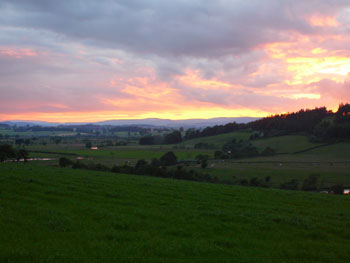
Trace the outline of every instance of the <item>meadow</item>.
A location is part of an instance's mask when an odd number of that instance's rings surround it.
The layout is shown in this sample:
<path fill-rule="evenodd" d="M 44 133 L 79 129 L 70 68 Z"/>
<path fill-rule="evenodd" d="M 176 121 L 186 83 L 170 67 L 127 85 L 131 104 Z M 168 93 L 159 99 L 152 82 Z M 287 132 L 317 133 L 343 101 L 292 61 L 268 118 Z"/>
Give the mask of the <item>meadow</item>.
<path fill-rule="evenodd" d="M 296 191 L 286 191 L 248 187 L 243 187 L 201 183 L 167 179 L 50 167 L 44 167 L 33 164 L 21 164 L 1 163 L 0 168 L 0 262 L 185 262 L 343 262 L 349 259 L 350 229 L 350 214 L 348 197 Z"/>
<path fill-rule="evenodd" d="M 155 145 L 143 146 L 135 144 L 124 146 L 103 147 L 96 150 L 86 149 L 85 144 L 72 142 L 67 139 L 66 143 L 41 145 L 35 144 L 28 147 L 31 157 L 47 157 L 54 158 L 56 160 L 42 163 L 42 165 L 57 165 L 60 156 L 65 156 L 74 160 L 78 157 L 85 157 L 81 161 L 87 163 L 100 163 L 110 167 L 116 164 L 120 165 L 127 163 L 134 165 L 140 159 L 150 161 L 154 158 L 159 158 L 169 151 L 173 151 L 179 160 L 194 160 L 199 155 L 207 155 L 209 160 L 207 169 L 200 169 L 200 164 L 192 163 L 183 168 L 190 170 L 194 170 L 216 176 L 219 182 L 233 184 L 243 180 L 249 180 L 256 178 L 263 182 L 268 178 L 268 185 L 272 187 L 278 187 L 283 183 L 295 179 L 301 184 L 309 175 L 318 175 L 320 188 L 327 188 L 337 184 L 342 184 L 346 187 L 350 187 L 350 142 L 341 142 L 329 145 L 310 142 L 305 135 L 291 135 L 257 139 L 249 141 L 261 151 L 267 147 L 273 148 L 277 154 L 272 156 L 262 156 L 251 158 L 224 160 L 213 160 L 214 152 L 222 147 L 225 141 L 236 139 L 248 140 L 252 132 L 243 131 L 185 141 L 177 145 Z M 211 143 L 216 141 L 215 149 L 193 149 L 194 145 L 199 142 Z"/>

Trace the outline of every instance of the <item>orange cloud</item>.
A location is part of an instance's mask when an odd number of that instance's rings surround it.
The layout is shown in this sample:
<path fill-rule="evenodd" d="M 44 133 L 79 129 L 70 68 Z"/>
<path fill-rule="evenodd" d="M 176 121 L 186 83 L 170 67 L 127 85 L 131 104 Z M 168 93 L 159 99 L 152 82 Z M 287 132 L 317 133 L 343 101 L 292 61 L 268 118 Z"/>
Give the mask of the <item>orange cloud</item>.
<path fill-rule="evenodd" d="M 192 87 L 197 88 L 196 87 L 204 89 L 216 89 L 231 88 L 232 86 L 231 84 L 220 81 L 215 78 L 208 79 L 204 79 L 200 77 L 200 73 L 199 70 L 187 70 L 185 74 L 176 78 L 182 83 L 188 85 Z"/>
<path fill-rule="evenodd" d="M 339 22 L 337 21 L 335 17 L 318 15 L 314 15 L 312 16 L 311 16 L 309 21 L 312 26 L 319 27 L 335 27 L 339 26 Z"/>

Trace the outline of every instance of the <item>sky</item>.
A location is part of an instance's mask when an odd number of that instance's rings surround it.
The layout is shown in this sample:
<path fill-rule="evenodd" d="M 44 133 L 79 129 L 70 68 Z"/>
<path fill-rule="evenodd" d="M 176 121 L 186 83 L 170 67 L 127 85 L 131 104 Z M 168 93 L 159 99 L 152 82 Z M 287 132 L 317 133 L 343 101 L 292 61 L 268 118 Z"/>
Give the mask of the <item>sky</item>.
<path fill-rule="evenodd" d="M 71 0 L 67 1 L 45 0 L 0 0 L 0 120 L 35 120 L 64 122 L 77 121 L 96 121 L 112 119 L 164 118 L 177 119 L 227 117 L 258 117 L 324 106 L 335 111 L 341 102 L 350 102 L 350 0 L 214 0 Z"/>

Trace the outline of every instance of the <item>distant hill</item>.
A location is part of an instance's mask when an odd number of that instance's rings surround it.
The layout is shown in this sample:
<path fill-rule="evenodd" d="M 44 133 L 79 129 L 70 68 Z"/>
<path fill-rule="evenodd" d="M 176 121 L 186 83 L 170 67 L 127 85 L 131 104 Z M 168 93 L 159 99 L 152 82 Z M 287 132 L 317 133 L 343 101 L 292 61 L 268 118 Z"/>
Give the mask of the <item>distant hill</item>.
<path fill-rule="evenodd" d="M 115 126 L 130 125 L 137 125 L 144 126 L 142 125 L 159 126 L 174 127 L 174 128 L 178 127 L 191 128 L 201 128 L 209 126 L 219 125 L 223 125 L 234 122 L 241 123 L 246 123 L 257 120 L 259 118 L 243 117 L 237 117 L 233 118 L 223 118 L 201 119 L 191 119 L 177 120 L 165 119 L 151 118 L 147 119 L 129 120 L 111 120 L 94 123 L 100 125 L 111 125 Z"/>
<path fill-rule="evenodd" d="M 62 123 L 47 122 L 41 121 L 29 121 L 13 120 L 9 120 L 11 121 L 6 121 L 0 122 L 0 124 L 5 124 L 11 126 L 25 127 L 26 126 L 38 126 L 49 127 L 62 125 Z"/>
<path fill-rule="evenodd" d="M 245 117 L 233 117 L 231 118 L 223 118 L 201 119 L 188 119 L 182 120 L 160 119 L 157 118 L 139 119 L 109 120 L 105 121 L 95 122 L 89 123 L 89 124 L 100 125 L 123 126 L 160 127 L 170 127 L 177 128 L 181 127 L 188 128 L 203 128 L 208 126 L 223 125 L 234 122 L 241 123 L 248 123 L 256 120 L 259 118 Z M 54 122 L 32 121 L 24 121 L 15 120 L 11 121 L 5 121 L 0 123 L 6 124 L 12 126 L 41 126 L 46 127 L 64 125 L 81 125 L 88 124 L 87 122 L 80 122 L 60 123 Z"/>

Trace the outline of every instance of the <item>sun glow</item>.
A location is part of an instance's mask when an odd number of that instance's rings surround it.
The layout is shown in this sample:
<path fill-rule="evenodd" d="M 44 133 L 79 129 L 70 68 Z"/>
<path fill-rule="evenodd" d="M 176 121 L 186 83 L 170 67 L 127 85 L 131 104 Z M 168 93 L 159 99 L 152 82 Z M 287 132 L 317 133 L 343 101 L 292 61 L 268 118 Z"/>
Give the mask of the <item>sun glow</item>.
<path fill-rule="evenodd" d="M 141 111 L 137 112 L 123 111 L 117 112 L 113 111 L 89 112 L 81 113 L 83 112 L 46 113 L 11 114 L 9 115 L 4 114 L 0 115 L 0 121 L 13 120 L 31 120 L 55 122 L 92 122 L 116 119 L 133 119 L 156 118 L 160 118 L 177 120 L 186 119 L 206 119 L 219 117 L 262 117 L 267 116 L 270 112 L 246 108 L 234 109 L 229 109 L 217 107 L 212 108 L 202 107 L 197 108 L 188 108 L 181 110 L 175 110 L 167 112 L 154 112 L 150 111 L 146 113 Z"/>
<path fill-rule="evenodd" d="M 326 16 L 316 15 L 312 15 L 310 19 L 310 23 L 312 26 L 319 27 L 335 27 L 339 26 L 339 22 L 337 21 L 335 17 Z"/>

